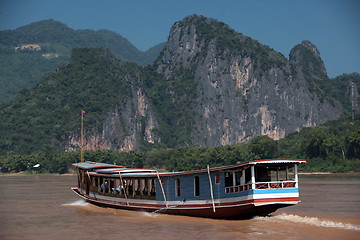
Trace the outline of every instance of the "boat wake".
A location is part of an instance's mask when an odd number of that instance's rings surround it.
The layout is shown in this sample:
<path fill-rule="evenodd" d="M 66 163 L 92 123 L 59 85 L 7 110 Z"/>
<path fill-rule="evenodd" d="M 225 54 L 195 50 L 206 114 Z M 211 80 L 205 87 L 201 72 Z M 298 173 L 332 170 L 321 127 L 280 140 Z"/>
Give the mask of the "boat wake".
<path fill-rule="evenodd" d="M 87 207 L 89 205 L 86 201 L 82 200 L 78 200 L 70 203 L 62 204 L 64 206 L 72 206 Z"/>
<path fill-rule="evenodd" d="M 141 212 L 141 215 L 146 217 L 150 217 L 154 218 L 159 216 L 160 215 L 154 212 Z"/>
<path fill-rule="evenodd" d="M 310 217 L 304 216 L 306 217 L 291 214 L 287 214 L 283 213 L 281 214 L 268 217 L 257 217 L 254 219 L 269 221 L 280 222 L 287 221 L 295 223 L 299 223 L 311 225 L 321 227 L 340 228 L 343 229 L 360 231 L 360 226 L 354 225 L 349 223 L 345 223 L 334 221 L 326 220 L 322 220 L 316 217 Z"/>

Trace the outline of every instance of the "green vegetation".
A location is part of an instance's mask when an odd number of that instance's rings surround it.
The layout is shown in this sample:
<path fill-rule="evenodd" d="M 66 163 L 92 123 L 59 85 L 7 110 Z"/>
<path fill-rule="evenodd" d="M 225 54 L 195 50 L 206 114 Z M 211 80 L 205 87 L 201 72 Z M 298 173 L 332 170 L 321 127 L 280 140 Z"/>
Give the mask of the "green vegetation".
<path fill-rule="evenodd" d="M 148 150 L 157 147 L 181 147 L 189 145 L 193 118 L 192 102 L 195 98 L 195 87 L 193 81 L 193 72 L 186 69 L 180 69 L 177 73 L 175 78 L 166 80 L 162 75 L 157 73 L 153 67 L 142 68 L 133 63 L 118 61 L 107 49 L 75 48 L 72 53 L 71 62 L 66 66 L 60 67 L 58 71 L 44 76 L 41 82 L 31 89 L 21 91 L 13 101 L 3 106 L 0 110 L 0 154 L 14 153 L 19 154 L 31 154 L 46 151 L 60 151 L 64 149 L 63 143 L 67 142 L 67 138 L 72 135 L 79 135 L 79 115 L 81 110 L 86 110 L 85 124 L 88 128 L 102 133 L 103 122 L 110 111 L 124 107 L 133 95 L 131 89 L 144 88 L 151 103 L 160 125 L 157 130 L 162 139 L 161 143 L 150 144 L 143 140 L 141 150 Z M 124 126 L 120 126 L 125 131 Z"/>
<path fill-rule="evenodd" d="M 360 171 L 360 116 L 359 114 L 354 122 L 349 118 L 329 122 L 321 126 L 303 129 L 299 133 L 290 135 L 284 139 L 280 140 L 278 145 L 280 156 L 286 157 L 301 158 L 309 159 L 309 163 L 303 166 L 303 171 L 320 171 L 339 172 Z"/>
<path fill-rule="evenodd" d="M 74 133 L 79 133 L 79 120 L 80 111 L 84 109 L 88 112 L 85 120 L 88 128 L 102 130 L 103 121 L 109 110 L 125 103 L 131 95 L 129 89 L 131 84 L 137 84 L 139 79 L 140 67 L 132 63 L 120 62 L 112 57 L 108 51 L 103 49 L 74 49 L 71 63 L 57 72 L 46 75 L 37 86 L 29 90 L 23 90 L 15 99 L 0 110 L 0 118 L 1 122 L 0 131 L 0 154 L 11 152 L 19 154 L 29 154 L 46 151 L 61 151 L 64 138 Z"/>
<path fill-rule="evenodd" d="M 284 139 L 277 141 L 273 140 L 266 136 L 261 136 L 254 138 L 250 143 L 242 143 L 234 145 L 205 148 L 196 147 L 155 149 L 145 152 L 136 151 L 120 153 L 112 150 L 98 151 L 85 151 L 85 160 L 109 163 L 113 163 L 130 167 L 150 167 L 175 171 L 192 170 L 205 168 L 208 164 L 213 167 L 218 166 L 234 164 L 256 159 L 277 158 L 294 158 L 307 159 L 308 163 L 301 166 L 301 171 L 316 172 L 360 172 L 360 115 L 358 115 L 356 120 L 352 122 L 348 119 L 330 122 L 322 126 L 304 129 L 298 133 L 290 135 Z M 55 152 L 42 153 L 26 155 L 17 155 L 9 154 L 0 156 L 0 162 L 1 172 L 34 171 L 35 164 L 40 164 L 39 173 L 65 173 L 69 171 L 71 163 L 78 162 L 80 156 L 79 152 L 67 152 L 63 153 Z"/>
<path fill-rule="evenodd" d="M 174 73 L 174 77 L 167 80 L 162 75 L 157 73 L 152 67 L 149 67 L 144 70 L 146 80 L 145 85 L 146 91 L 148 96 L 151 101 L 160 121 L 159 133 L 162 138 L 163 145 L 160 147 L 172 147 L 170 148 L 189 145 L 191 142 L 190 138 L 192 125 L 194 120 L 193 115 L 192 102 L 194 101 L 196 92 L 196 87 L 193 80 L 194 76 L 194 71 L 181 68 Z"/>
<path fill-rule="evenodd" d="M 152 48 L 145 52 L 140 51 L 127 40 L 118 34 L 110 31 L 104 30 L 95 31 L 91 30 L 74 30 L 68 27 L 64 24 L 53 20 L 46 20 L 38 22 L 13 30 L 0 31 L 0 103 L 4 103 L 10 100 L 21 90 L 36 85 L 40 80 L 43 75 L 54 71 L 62 65 L 69 62 L 72 49 L 77 47 L 100 48 L 106 47 L 119 59 L 130 62 L 134 62 L 142 66 L 144 66 L 152 63 L 163 49 L 164 44 L 160 44 Z M 37 44 L 41 48 L 36 50 L 29 48 L 15 50 L 15 48 L 29 44 Z"/>
<path fill-rule="evenodd" d="M 353 73 L 351 74 L 344 74 L 333 79 L 328 80 L 324 84 L 320 85 L 324 92 L 325 92 L 330 96 L 334 98 L 341 104 L 343 108 L 347 113 L 351 113 L 351 92 L 350 94 L 351 88 L 351 83 L 354 82 L 357 88 L 357 94 L 359 97 L 360 91 L 360 74 L 358 73 Z"/>
<path fill-rule="evenodd" d="M 14 50 L 9 48 L 9 51 L 4 51 L 4 48 L 1 49 L 1 43 L 0 45 L 0 103 L 8 102 L 11 99 L 21 90 L 35 85 L 40 80 L 42 76 L 49 72 L 54 71 L 60 65 L 68 60 L 68 59 L 63 56 L 51 59 L 47 59 L 41 56 L 42 52 L 25 51 L 19 52 L 14 52 Z"/>

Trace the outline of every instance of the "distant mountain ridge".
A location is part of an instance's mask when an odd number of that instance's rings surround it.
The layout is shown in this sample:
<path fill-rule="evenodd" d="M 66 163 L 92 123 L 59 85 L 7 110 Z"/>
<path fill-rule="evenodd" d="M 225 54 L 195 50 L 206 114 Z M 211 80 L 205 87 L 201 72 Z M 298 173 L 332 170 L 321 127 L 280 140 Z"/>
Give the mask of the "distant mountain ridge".
<path fill-rule="evenodd" d="M 86 149 L 111 149 L 119 151 L 144 150 L 163 147 L 208 146 L 229 145 L 248 141 L 259 135 L 267 135 L 274 139 L 280 139 L 305 127 L 315 126 L 338 118 L 348 111 L 338 99 L 345 97 L 338 94 L 348 89 L 335 91 L 336 95 L 330 95 L 327 89 L 335 90 L 335 83 L 352 79 L 360 81 L 359 74 L 344 76 L 336 80 L 329 79 L 317 49 L 311 42 L 305 41 L 294 47 L 290 54 L 289 60 L 279 53 L 242 34 L 238 33 L 225 24 L 216 20 L 193 14 L 174 24 L 164 48 L 153 65 L 143 67 L 118 60 L 111 51 L 105 48 L 75 48 L 72 53 L 71 61 L 54 72 L 46 75 L 38 85 L 31 89 L 23 91 L 10 103 L 0 109 L 0 154 L 12 152 L 21 153 L 29 153 L 49 150 L 68 151 L 78 149 L 80 144 L 79 127 L 79 112 L 86 109 Z"/>
<path fill-rule="evenodd" d="M 152 64 L 161 51 L 163 44 L 157 45 L 145 52 L 139 50 L 126 39 L 118 34 L 107 30 L 101 30 L 97 31 L 91 30 L 74 30 L 70 28 L 65 24 L 54 20 L 45 20 L 20 27 L 15 30 L 10 30 L 0 31 L 0 103 L 8 101 L 21 89 L 30 87 L 39 82 L 40 78 L 47 73 L 54 71 L 62 64 L 67 64 L 71 54 L 71 50 L 75 47 L 106 47 L 118 58 L 124 61 L 134 62 L 143 66 Z M 34 49 L 30 46 L 36 46 Z"/>

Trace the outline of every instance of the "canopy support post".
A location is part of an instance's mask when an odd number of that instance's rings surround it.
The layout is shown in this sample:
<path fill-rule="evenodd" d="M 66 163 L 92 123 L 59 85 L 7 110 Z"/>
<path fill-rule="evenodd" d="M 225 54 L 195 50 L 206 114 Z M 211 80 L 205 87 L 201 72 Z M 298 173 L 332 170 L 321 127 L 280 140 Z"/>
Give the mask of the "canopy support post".
<path fill-rule="evenodd" d="M 211 178 L 209 165 L 207 165 L 208 176 L 210 187 L 210 191 L 212 202 L 213 208 L 213 212 L 216 212 L 214 198 L 213 193 L 213 189 L 212 182 Z"/>
<path fill-rule="evenodd" d="M 253 164 L 251 167 L 251 189 L 255 189 L 255 167 Z"/>
<path fill-rule="evenodd" d="M 128 207 L 129 205 L 128 199 L 127 195 L 125 185 L 121 174 L 119 170 L 119 173 L 121 184 L 123 188 L 124 193 L 127 205 Z"/>
<path fill-rule="evenodd" d="M 298 188 L 298 166 L 296 163 L 294 166 L 295 180 L 295 187 Z"/>
<path fill-rule="evenodd" d="M 158 172 L 156 170 L 158 181 L 159 179 L 159 184 L 160 184 L 164 200 L 166 207 L 167 209 L 168 207 L 168 205 L 165 193 L 162 182 L 161 181 L 160 177 Z"/>

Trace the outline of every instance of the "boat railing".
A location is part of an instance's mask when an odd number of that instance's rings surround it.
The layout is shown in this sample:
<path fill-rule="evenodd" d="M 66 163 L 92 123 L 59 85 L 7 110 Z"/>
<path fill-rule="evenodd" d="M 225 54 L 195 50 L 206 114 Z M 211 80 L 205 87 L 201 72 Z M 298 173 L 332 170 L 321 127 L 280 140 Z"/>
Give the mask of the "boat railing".
<path fill-rule="evenodd" d="M 296 186 L 296 181 L 292 180 L 288 180 L 284 181 L 280 181 L 264 182 L 257 182 L 254 184 L 251 183 L 243 185 L 234 186 L 226 187 L 225 189 L 225 193 L 233 193 L 245 191 L 254 189 L 270 189 L 289 188 L 295 188 Z"/>
<path fill-rule="evenodd" d="M 255 189 L 263 189 L 280 188 L 295 188 L 296 186 L 296 181 L 292 180 L 288 181 L 283 181 L 265 182 L 256 182 L 255 185 Z"/>

